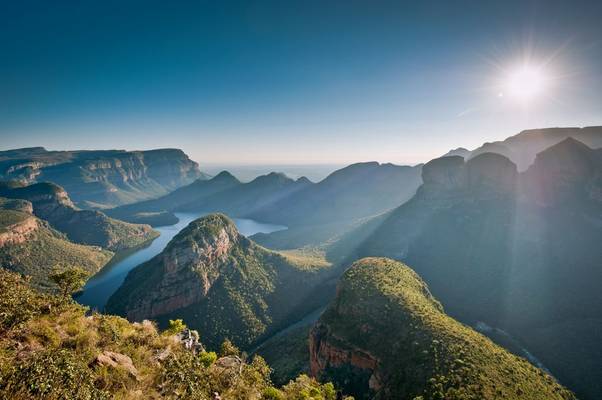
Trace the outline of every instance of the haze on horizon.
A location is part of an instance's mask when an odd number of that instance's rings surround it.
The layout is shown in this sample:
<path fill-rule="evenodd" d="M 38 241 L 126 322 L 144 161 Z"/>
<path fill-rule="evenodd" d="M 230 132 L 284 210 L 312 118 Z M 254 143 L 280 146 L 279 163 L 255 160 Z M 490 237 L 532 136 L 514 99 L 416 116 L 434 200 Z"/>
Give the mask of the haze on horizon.
<path fill-rule="evenodd" d="M 341 164 L 366 160 L 412 164 L 426 161 L 459 146 L 474 148 L 487 141 L 499 140 L 529 128 L 602 125 L 602 3 L 598 1 L 511 1 L 501 2 L 353 2 L 341 1 L 277 2 L 180 2 L 176 5 L 158 1 L 105 2 L 5 2 L 0 9 L 0 149 L 35 146 L 51 149 L 146 149 L 164 147 L 181 148 L 200 164 Z"/>

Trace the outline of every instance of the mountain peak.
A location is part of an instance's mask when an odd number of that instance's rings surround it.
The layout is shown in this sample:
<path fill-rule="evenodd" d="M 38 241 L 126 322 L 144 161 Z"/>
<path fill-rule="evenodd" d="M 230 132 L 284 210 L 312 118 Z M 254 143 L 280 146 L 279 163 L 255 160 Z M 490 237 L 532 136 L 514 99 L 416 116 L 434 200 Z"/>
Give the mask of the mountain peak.
<path fill-rule="evenodd" d="M 238 182 L 238 179 L 228 171 L 224 170 L 209 180 L 214 181 L 234 181 Z"/>

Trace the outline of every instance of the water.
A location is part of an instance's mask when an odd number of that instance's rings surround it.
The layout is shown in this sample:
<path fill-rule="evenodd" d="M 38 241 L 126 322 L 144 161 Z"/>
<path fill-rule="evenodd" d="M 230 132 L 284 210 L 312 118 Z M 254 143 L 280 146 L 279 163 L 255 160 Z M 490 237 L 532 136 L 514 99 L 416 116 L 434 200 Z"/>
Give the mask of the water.
<path fill-rule="evenodd" d="M 191 222 L 203 214 L 195 213 L 175 213 L 179 220 L 177 224 L 170 226 L 155 228 L 161 235 L 151 242 L 140 247 L 117 254 L 107 265 L 90 279 L 83 288 L 83 292 L 75 299 L 81 304 L 89 306 L 93 309 L 102 310 L 109 298 L 121 285 L 130 270 L 160 253 L 174 236 Z M 263 223 L 248 219 L 242 219 L 232 218 L 240 233 L 246 236 L 250 236 L 256 233 L 269 233 L 287 228 L 283 226 Z"/>

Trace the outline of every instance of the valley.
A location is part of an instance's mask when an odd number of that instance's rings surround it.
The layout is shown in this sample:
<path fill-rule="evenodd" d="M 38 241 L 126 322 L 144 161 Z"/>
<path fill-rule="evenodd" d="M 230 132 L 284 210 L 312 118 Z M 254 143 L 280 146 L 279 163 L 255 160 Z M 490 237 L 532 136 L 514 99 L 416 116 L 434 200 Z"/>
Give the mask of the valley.
<path fill-rule="evenodd" d="M 53 183 L 0 182 L 0 212 L 4 221 L 0 237 L 0 255 L 4 268 L 33 277 L 28 284 L 53 299 L 57 294 L 56 269 L 83 266 L 87 279 L 73 297 L 90 318 L 122 317 L 122 329 L 150 325 L 159 332 L 198 332 L 205 352 L 228 348 L 217 365 L 233 350 L 269 361 L 276 392 L 328 382 L 340 393 L 359 399 L 421 398 L 478 399 L 594 399 L 598 390 L 597 380 L 599 343 L 594 339 L 601 319 L 602 300 L 596 289 L 599 277 L 600 195 L 602 152 L 579 141 L 582 129 L 523 132 L 517 136 L 525 146 L 518 160 L 532 160 L 522 171 L 504 154 L 474 150 L 474 155 L 458 152 L 413 167 L 361 162 L 335 171 L 318 183 L 273 172 L 243 183 L 227 171 L 201 178 L 161 196 L 100 211 L 77 207 L 68 191 Z M 588 143 L 597 143 L 602 128 L 586 128 Z M 584 343 L 575 354 L 568 341 Z M 579 363 L 566 363 L 572 356 Z"/>
<path fill-rule="evenodd" d="M 175 224 L 158 228 L 159 236 L 148 243 L 143 244 L 139 247 L 131 249 L 125 252 L 116 254 L 112 260 L 88 280 L 76 298 L 79 303 L 102 312 L 109 297 L 120 287 L 128 273 L 137 266 L 149 260 L 164 249 L 171 239 L 191 222 L 204 214 L 188 213 L 175 213 L 179 221 Z M 286 229 L 286 227 L 277 225 L 260 223 L 249 219 L 232 219 L 244 236 L 250 236 L 260 232 L 268 234 L 275 231 Z"/>

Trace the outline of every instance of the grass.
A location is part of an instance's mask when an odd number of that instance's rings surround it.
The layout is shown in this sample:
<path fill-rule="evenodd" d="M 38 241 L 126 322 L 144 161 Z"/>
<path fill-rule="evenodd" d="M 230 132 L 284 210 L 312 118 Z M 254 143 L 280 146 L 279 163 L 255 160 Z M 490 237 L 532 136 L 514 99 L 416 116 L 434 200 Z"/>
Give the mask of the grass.
<path fill-rule="evenodd" d="M 260 356 L 250 359 L 229 357 L 219 358 L 214 354 L 203 351 L 197 354 L 185 349 L 179 340 L 169 332 L 160 332 L 152 322 L 132 323 L 120 317 L 96 314 L 86 315 L 87 309 L 69 300 L 62 300 L 55 296 L 40 293 L 32 289 L 26 281 L 16 274 L 0 270 L 0 337 L 0 398 L 19 400 L 40 398 L 53 400 L 98 399 L 211 399 L 216 391 L 225 399 L 294 399 L 335 400 L 335 394 L 332 384 L 322 385 L 305 376 L 301 376 L 281 388 L 274 387 L 270 380 L 270 368 Z M 123 363 L 113 366 L 98 364 L 97 356 L 107 351 L 128 357 L 131 361 L 131 369 Z"/>

